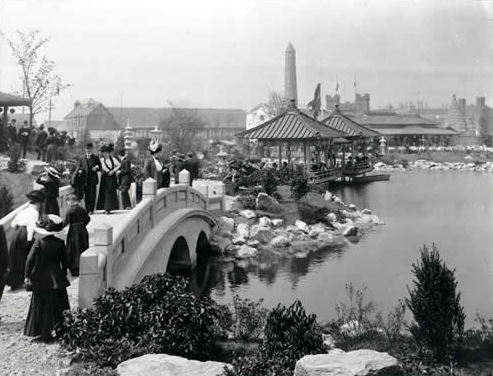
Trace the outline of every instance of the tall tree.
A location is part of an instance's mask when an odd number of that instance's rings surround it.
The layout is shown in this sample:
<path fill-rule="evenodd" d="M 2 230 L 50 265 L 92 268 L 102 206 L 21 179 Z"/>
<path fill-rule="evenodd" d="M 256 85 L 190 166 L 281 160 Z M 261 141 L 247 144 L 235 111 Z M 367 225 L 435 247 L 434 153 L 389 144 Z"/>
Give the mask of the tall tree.
<path fill-rule="evenodd" d="M 181 153 L 186 153 L 197 149 L 198 145 L 198 141 L 197 132 L 204 128 L 205 122 L 199 115 L 196 109 L 179 107 L 169 100 L 168 103 L 171 108 L 171 113 L 167 118 L 161 119 L 159 125 L 164 131 L 165 135 L 169 140 L 171 146 Z"/>
<path fill-rule="evenodd" d="M 56 63 L 40 53 L 50 39 L 42 36 L 39 30 L 32 30 L 28 32 L 17 30 L 14 38 L 10 38 L 2 33 L 2 37 L 6 40 L 10 47 L 12 55 L 20 67 L 22 72 L 21 76 L 23 84 L 23 90 L 18 93 L 25 95 L 32 100 L 32 108 L 30 122 L 32 125 L 32 116 L 53 108 L 51 98 L 59 95 L 60 91 L 68 86 L 62 80 L 55 72 Z"/>
<path fill-rule="evenodd" d="M 479 137 L 481 144 L 488 146 L 491 146 L 491 136 L 488 118 L 488 111 L 486 108 L 482 108 L 480 114 L 478 121 L 479 131 Z"/>
<path fill-rule="evenodd" d="M 265 105 L 266 114 L 271 118 L 275 117 L 281 114 L 287 110 L 288 105 L 287 101 L 281 93 L 275 91 L 271 91 L 268 96 L 268 99 Z"/>

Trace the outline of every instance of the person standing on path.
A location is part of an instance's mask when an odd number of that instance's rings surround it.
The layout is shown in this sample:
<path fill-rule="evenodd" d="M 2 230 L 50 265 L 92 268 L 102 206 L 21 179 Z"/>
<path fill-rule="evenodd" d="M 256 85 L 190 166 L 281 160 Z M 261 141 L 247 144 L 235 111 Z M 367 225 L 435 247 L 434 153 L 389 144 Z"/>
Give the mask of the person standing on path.
<path fill-rule="evenodd" d="M 44 187 L 40 190 L 45 194 L 45 200 L 42 211 L 42 215 L 53 214 L 60 215 L 59 205 L 58 202 L 60 182 L 60 176 L 58 171 L 54 168 L 50 166 L 51 167 L 45 167 L 45 172 L 39 176 L 36 182 Z"/>
<path fill-rule="evenodd" d="M 163 176 L 164 164 L 161 158 L 162 145 L 157 142 L 151 142 L 148 149 L 150 154 L 146 159 L 144 163 L 144 175 L 145 179 L 150 178 L 154 179 L 157 183 L 157 189 L 163 187 Z"/>
<path fill-rule="evenodd" d="M 101 159 L 102 173 L 97 206 L 97 209 L 104 210 L 106 214 L 110 214 L 114 210 L 118 210 L 119 206 L 117 191 L 118 184 L 117 183 L 117 172 L 121 166 L 117 159 L 112 156 L 113 148 L 113 144 L 108 145 L 104 145 L 101 149 L 103 156 Z"/>
<path fill-rule="evenodd" d="M 44 161 L 46 160 L 47 146 L 47 141 L 48 135 L 46 131 L 44 129 L 44 124 L 40 124 L 37 136 L 35 143 L 36 143 L 36 147 L 38 154 L 37 159 L 40 160 Z"/>
<path fill-rule="evenodd" d="M 132 173 L 131 154 L 131 150 L 120 150 L 121 160 L 121 167 L 117 174 L 119 178 L 119 187 L 121 194 L 122 205 L 124 210 L 131 210 L 131 202 L 129 192 L 133 178 Z"/>
<path fill-rule="evenodd" d="M 56 131 L 54 128 L 49 128 L 49 135 L 46 140 L 47 149 L 46 154 L 46 161 L 47 163 L 51 163 L 57 161 L 59 158 L 58 153 L 58 149 L 59 143 L 60 141 Z"/>
<path fill-rule="evenodd" d="M 81 160 L 81 164 L 79 167 L 83 169 L 85 177 L 84 186 L 84 194 L 85 206 L 86 210 L 90 215 L 94 212 L 96 203 L 97 187 L 99 183 L 99 179 L 98 174 L 101 170 L 101 162 L 99 158 L 93 153 L 93 144 L 90 142 L 86 144 L 85 151 L 85 156 Z"/>
<path fill-rule="evenodd" d="M 63 223 L 60 217 L 49 214 L 46 218 L 36 224 L 35 231 L 38 236 L 27 257 L 24 282 L 27 290 L 32 292 L 29 310 L 24 329 L 24 335 L 34 337 L 41 337 L 42 342 L 48 342 L 54 338 L 54 329 L 63 319 L 63 311 L 70 309 L 68 297 L 67 288 L 70 284 L 67 278 L 67 270 L 66 249 L 63 240 L 56 237 L 63 229 Z"/>
<path fill-rule="evenodd" d="M 9 139 L 8 138 L 8 143 L 9 147 L 11 147 L 17 143 L 17 135 L 16 120 L 14 119 L 12 119 L 9 126 L 7 128 L 7 132 Z"/>
<path fill-rule="evenodd" d="M 18 136 L 18 141 L 20 142 L 22 149 L 22 158 L 26 159 L 26 155 L 29 144 L 31 132 L 32 131 L 28 124 L 25 120 L 23 126 L 19 129 Z"/>
<path fill-rule="evenodd" d="M 90 218 L 85 209 L 79 204 L 79 200 L 75 194 L 70 194 L 67 198 L 68 209 L 64 221 L 64 226 L 70 226 L 67 234 L 66 243 L 67 263 L 72 276 L 78 276 L 79 272 L 80 254 L 89 248 L 89 235 L 86 227 L 90 221 Z"/>
<path fill-rule="evenodd" d="M 10 244 L 9 253 L 9 265 L 10 271 L 8 277 L 7 283 L 10 287 L 12 291 L 21 288 L 23 284 L 24 274 L 26 259 L 33 242 L 35 225 L 39 218 L 40 212 L 40 208 L 45 199 L 44 193 L 36 189 L 27 195 L 29 202 L 27 207 L 16 215 L 11 225 L 15 230 L 14 236 Z"/>

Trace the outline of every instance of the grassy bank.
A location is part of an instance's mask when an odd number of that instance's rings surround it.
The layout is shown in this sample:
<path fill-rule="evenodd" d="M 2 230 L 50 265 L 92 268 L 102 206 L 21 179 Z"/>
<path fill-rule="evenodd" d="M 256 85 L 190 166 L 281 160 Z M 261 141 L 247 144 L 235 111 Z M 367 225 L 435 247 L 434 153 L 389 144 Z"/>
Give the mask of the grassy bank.
<path fill-rule="evenodd" d="M 4 186 L 8 188 L 12 195 L 14 199 L 14 208 L 18 207 L 27 201 L 25 195 L 32 190 L 33 186 L 34 176 L 23 173 L 12 173 L 5 171 L 0 171 L 0 186 Z"/>

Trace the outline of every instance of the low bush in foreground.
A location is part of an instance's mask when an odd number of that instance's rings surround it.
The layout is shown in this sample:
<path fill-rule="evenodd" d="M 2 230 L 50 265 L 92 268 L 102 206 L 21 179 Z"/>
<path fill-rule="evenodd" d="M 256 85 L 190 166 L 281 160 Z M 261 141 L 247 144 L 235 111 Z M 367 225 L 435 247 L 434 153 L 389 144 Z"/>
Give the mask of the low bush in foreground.
<path fill-rule="evenodd" d="M 308 354 L 315 354 L 324 352 L 324 347 L 319 326 L 316 321 L 316 315 L 307 315 L 300 301 L 297 301 L 288 307 L 279 305 L 270 312 L 266 323 L 264 340 L 256 355 L 238 358 L 233 361 L 231 370 L 225 370 L 225 376 L 256 376 L 260 375 L 271 376 L 291 376 L 297 360 Z"/>
<path fill-rule="evenodd" d="M 93 308 L 66 312 L 64 323 L 57 328 L 57 333 L 63 344 L 70 349 L 78 351 L 78 360 L 92 362 L 100 366 L 109 366 L 114 367 L 124 360 L 148 353 L 163 353 L 201 359 L 208 356 L 213 351 L 215 338 L 222 335 L 216 321 L 223 319 L 224 311 L 209 297 L 198 298 L 190 292 L 188 281 L 184 278 L 163 274 L 156 274 L 144 278 L 142 282 L 120 291 L 110 289 L 102 296 L 97 299 Z"/>

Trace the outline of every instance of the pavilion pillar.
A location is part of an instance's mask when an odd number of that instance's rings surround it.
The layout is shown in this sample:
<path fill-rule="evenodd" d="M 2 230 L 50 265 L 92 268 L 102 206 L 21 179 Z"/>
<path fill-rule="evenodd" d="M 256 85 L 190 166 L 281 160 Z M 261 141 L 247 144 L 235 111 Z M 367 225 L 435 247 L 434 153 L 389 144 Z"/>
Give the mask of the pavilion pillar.
<path fill-rule="evenodd" d="M 289 141 L 287 144 L 287 152 L 288 166 L 291 171 L 293 170 L 293 168 L 291 160 L 291 151 Z"/>
<path fill-rule="evenodd" d="M 308 171 L 307 164 L 307 149 L 306 144 L 307 143 L 303 142 L 303 149 L 304 161 L 304 165 L 305 171 Z"/>
<path fill-rule="evenodd" d="M 6 128 L 8 121 L 8 106 L 4 106 L 3 109 L 3 126 L 5 126 Z"/>
<path fill-rule="evenodd" d="M 282 143 L 279 143 L 278 152 L 279 168 L 280 169 L 282 165 Z"/>

